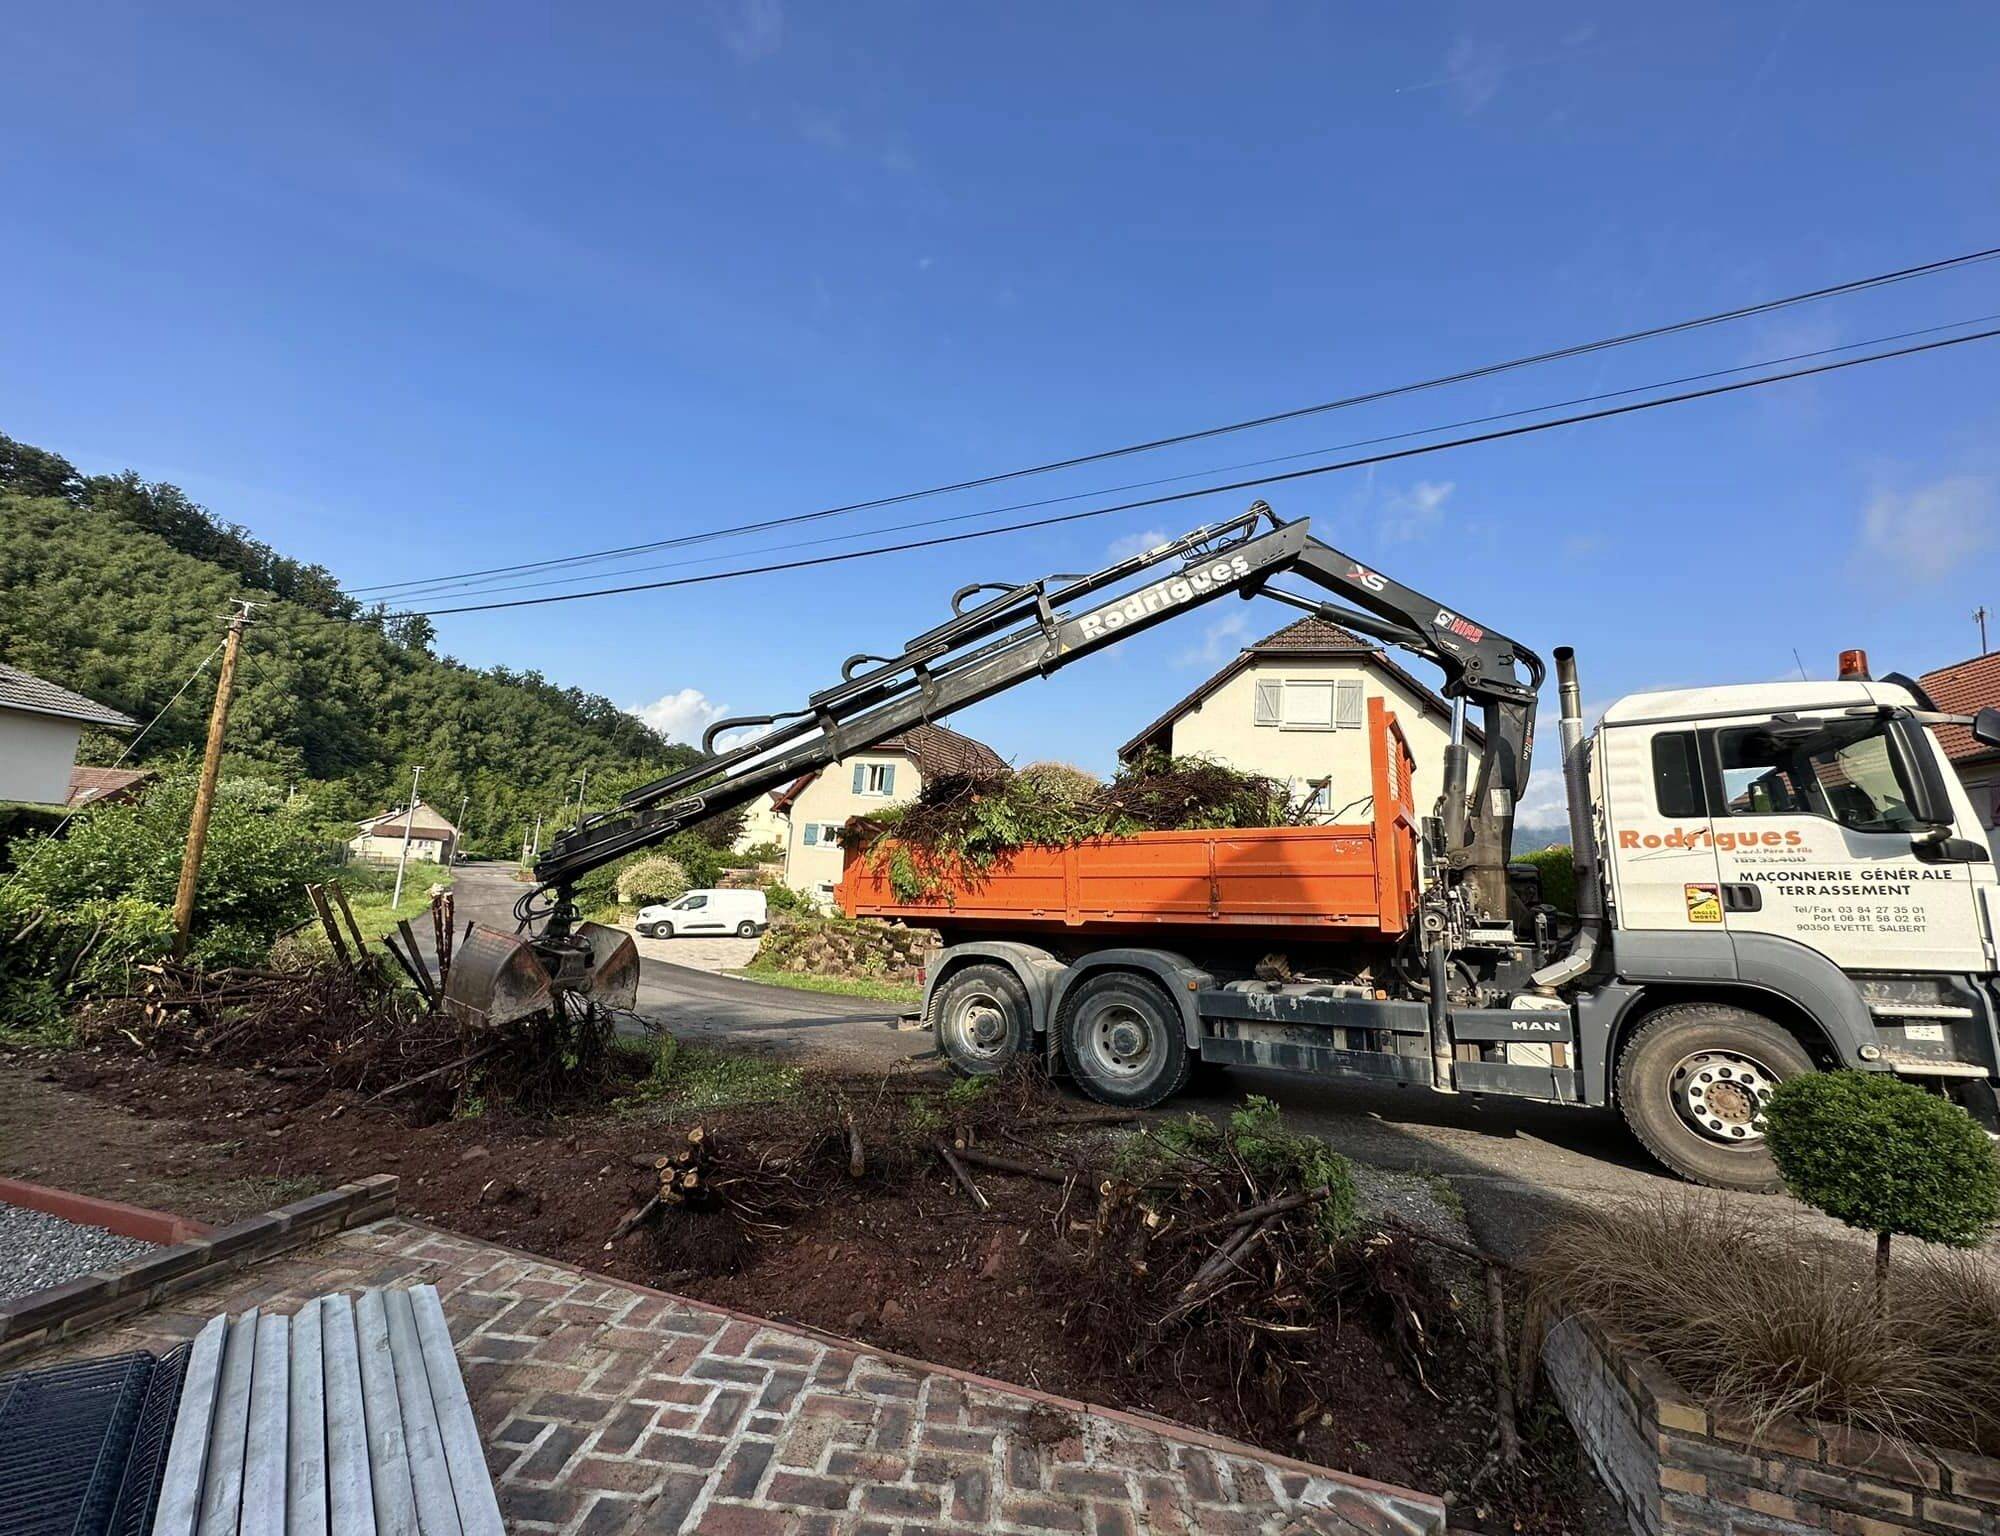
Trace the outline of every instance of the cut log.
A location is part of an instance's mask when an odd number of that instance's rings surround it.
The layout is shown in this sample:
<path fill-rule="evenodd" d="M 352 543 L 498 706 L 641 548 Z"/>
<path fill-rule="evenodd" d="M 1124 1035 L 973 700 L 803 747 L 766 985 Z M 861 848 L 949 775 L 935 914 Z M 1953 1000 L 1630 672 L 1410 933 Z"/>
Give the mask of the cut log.
<path fill-rule="evenodd" d="M 1330 1188 L 1323 1185 L 1309 1191 L 1282 1197 L 1240 1210 L 1231 1216 L 1188 1229 L 1187 1235 L 1191 1237 L 1221 1231 L 1229 1230 L 1264 1217 L 1286 1213 L 1325 1198 L 1330 1194 Z"/>
<path fill-rule="evenodd" d="M 639 1226 L 657 1214 L 663 1203 L 661 1197 L 657 1194 L 622 1218 L 611 1233 L 607 1246 L 622 1239 Z"/>
<path fill-rule="evenodd" d="M 1058 1184 L 1067 1183 L 1074 1175 L 1058 1166 L 1031 1163 L 1024 1160 L 968 1148 L 958 1148 L 956 1154 L 959 1159 L 972 1165 Z"/>
<path fill-rule="evenodd" d="M 990 1209 L 990 1203 L 976 1184 L 961 1159 L 940 1137 L 932 1142 L 934 1149 L 945 1163 L 961 1187 L 982 1211 Z"/>

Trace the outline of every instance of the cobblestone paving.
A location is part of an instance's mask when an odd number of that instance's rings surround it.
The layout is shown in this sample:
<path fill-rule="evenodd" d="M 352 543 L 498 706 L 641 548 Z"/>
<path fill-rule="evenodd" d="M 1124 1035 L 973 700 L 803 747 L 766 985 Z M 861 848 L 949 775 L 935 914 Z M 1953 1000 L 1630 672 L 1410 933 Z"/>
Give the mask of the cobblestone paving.
<path fill-rule="evenodd" d="M 571 1536 L 913 1536 L 921 1531 L 1073 1536 L 1423 1536 L 1445 1530 L 1444 1508 L 1428 1496 L 1323 1471 L 1188 1432 L 878 1355 L 816 1333 L 724 1313 L 540 1261 L 413 1222 L 393 1218 L 244 1272 L 70 1348 L 94 1355 L 178 1342 L 216 1312 L 258 1305 L 286 1311 L 322 1291 L 431 1281 L 440 1290 L 510 1530 Z"/>

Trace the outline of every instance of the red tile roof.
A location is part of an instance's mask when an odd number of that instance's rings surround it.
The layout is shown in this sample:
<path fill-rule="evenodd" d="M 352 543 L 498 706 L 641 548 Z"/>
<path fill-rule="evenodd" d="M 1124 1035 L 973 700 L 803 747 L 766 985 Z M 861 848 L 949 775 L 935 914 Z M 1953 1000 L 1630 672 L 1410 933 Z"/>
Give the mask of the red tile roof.
<path fill-rule="evenodd" d="M 925 780 L 952 775 L 989 776 L 1007 773 L 1008 765 L 990 746 L 951 729 L 930 723 L 918 723 L 864 750 L 869 754 L 902 754 L 915 763 Z M 800 793 L 819 777 L 819 769 L 806 773 L 770 797 L 774 810 L 787 814 Z"/>
<path fill-rule="evenodd" d="M 66 804 L 73 807 L 86 803 L 100 803 L 117 800 L 127 795 L 135 785 L 152 776 L 152 770 L 79 766 L 72 768 Z"/>
<path fill-rule="evenodd" d="M 2000 651 L 1976 657 L 1925 674 L 1918 680 L 1942 711 L 1970 716 L 1983 707 L 2000 707 Z M 1950 759 L 1956 762 L 1998 755 L 1995 750 L 1978 743 L 1964 726 L 1940 726 L 1935 729 Z"/>

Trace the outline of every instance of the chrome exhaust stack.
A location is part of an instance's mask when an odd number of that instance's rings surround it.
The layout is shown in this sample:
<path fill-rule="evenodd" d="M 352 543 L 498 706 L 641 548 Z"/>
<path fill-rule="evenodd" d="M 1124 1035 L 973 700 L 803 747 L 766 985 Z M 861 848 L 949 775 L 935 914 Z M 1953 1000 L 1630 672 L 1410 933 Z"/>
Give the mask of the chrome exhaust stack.
<path fill-rule="evenodd" d="M 1551 991 L 1588 972 L 1596 958 L 1606 920 L 1600 865 L 1589 801 L 1589 744 L 1585 736 L 1573 647 L 1561 646 L 1553 654 L 1559 689 L 1559 734 L 1574 868 L 1578 932 L 1568 954 L 1532 974 L 1535 987 Z"/>

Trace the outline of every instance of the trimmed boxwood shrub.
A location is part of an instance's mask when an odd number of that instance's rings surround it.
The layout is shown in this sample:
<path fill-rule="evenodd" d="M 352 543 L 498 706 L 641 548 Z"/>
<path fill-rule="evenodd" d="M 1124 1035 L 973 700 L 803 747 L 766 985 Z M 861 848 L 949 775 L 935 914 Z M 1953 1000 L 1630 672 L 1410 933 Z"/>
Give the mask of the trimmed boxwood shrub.
<path fill-rule="evenodd" d="M 1986 1132 L 1962 1109 L 1930 1091 L 1886 1073 L 1839 1071 L 1807 1074 L 1779 1084 L 1763 1109 L 1764 1133 L 1781 1177 L 1794 1196 L 1854 1228 L 1877 1233 L 1877 1295 L 1886 1282 L 1891 1237 L 1897 1233 L 1955 1247 L 1977 1246 L 2000 1220 L 2000 1166 Z"/>

